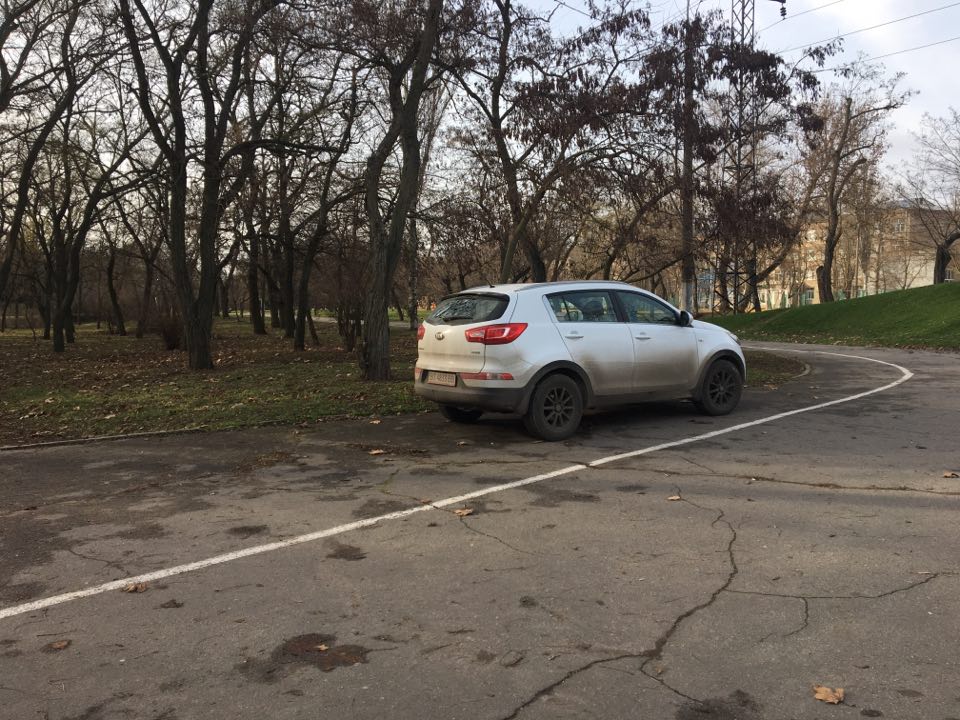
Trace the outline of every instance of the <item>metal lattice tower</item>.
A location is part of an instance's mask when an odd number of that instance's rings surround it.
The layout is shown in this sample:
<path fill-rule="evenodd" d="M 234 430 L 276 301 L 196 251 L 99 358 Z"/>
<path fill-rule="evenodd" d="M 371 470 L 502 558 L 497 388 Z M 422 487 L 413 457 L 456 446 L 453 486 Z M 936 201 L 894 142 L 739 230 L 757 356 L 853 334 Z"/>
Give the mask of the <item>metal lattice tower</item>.
<path fill-rule="evenodd" d="M 753 76 L 742 68 L 731 79 L 727 123 L 731 140 L 723 161 L 723 184 L 738 198 L 755 189 L 757 140 L 755 130 L 759 119 L 760 109 L 755 98 Z M 747 233 L 735 232 L 736 237 L 717 250 L 716 258 L 715 279 L 730 277 L 733 286 L 732 301 L 735 309 L 741 298 L 741 290 L 751 270 L 755 270 L 756 254 L 756 243 L 744 237 Z M 731 0 L 730 45 L 731 53 L 749 52 L 754 48 L 756 36 L 755 20 L 756 0 Z M 755 266 L 745 272 L 741 265 L 745 256 Z M 786 15 L 785 0 L 771 0 L 779 3 L 781 17 Z M 727 292 L 724 287 L 721 294 L 726 298 Z M 721 297 L 719 290 L 714 297 Z"/>

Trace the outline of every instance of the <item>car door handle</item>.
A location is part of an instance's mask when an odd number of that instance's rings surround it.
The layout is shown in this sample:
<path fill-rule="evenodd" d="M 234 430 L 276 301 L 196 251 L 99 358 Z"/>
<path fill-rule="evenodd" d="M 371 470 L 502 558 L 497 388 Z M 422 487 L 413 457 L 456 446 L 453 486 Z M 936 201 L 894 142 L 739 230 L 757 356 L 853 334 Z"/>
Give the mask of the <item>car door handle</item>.
<path fill-rule="evenodd" d="M 570 339 L 581 339 L 585 336 L 576 332 L 571 332 L 566 334 L 565 333 L 564 337 Z"/>
<path fill-rule="evenodd" d="M 647 335 L 634 335 L 635 339 L 640 340 L 648 340 L 652 339 L 651 336 Z"/>

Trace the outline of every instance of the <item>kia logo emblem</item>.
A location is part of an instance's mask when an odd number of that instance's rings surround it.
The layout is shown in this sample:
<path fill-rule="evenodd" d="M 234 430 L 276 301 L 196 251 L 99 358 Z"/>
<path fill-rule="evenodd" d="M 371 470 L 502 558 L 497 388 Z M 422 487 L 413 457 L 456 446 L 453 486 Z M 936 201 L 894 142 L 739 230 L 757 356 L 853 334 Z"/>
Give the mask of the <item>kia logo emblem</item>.
<path fill-rule="evenodd" d="M 438 340 L 443 340 L 444 338 L 444 333 L 441 331 L 439 331 L 435 333 L 435 338 Z"/>

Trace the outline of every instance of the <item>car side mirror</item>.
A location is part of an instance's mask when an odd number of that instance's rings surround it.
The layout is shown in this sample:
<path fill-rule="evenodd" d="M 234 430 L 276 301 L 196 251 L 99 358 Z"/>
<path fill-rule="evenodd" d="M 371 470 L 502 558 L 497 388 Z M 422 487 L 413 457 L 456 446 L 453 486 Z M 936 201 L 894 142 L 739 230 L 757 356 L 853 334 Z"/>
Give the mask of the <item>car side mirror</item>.
<path fill-rule="evenodd" d="M 682 327 L 687 327 L 692 325 L 693 317 L 689 312 L 685 310 L 681 310 L 679 314 L 679 325 Z"/>

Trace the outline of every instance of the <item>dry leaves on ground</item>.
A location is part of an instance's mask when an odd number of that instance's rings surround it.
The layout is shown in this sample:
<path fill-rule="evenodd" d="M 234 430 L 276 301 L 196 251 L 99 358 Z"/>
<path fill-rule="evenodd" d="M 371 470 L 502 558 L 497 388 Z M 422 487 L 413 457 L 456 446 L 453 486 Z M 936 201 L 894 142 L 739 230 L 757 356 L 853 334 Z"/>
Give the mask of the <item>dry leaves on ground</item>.
<path fill-rule="evenodd" d="M 149 586 L 144 581 L 139 583 L 131 583 L 123 587 L 121 591 L 125 593 L 142 593 L 147 591 Z"/>
<path fill-rule="evenodd" d="M 814 694 L 815 699 L 831 704 L 840 704 L 844 699 L 844 689 L 840 688 L 832 689 L 826 686 L 817 684 L 813 686 Z"/>
<path fill-rule="evenodd" d="M 373 456 L 385 454 L 385 450 L 381 449 L 372 449 L 374 450 L 370 450 L 368 454 Z"/>
<path fill-rule="evenodd" d="M 948 471 L 943 473 L 943 477 L 946 478 L 960 478 L 960 474 L 956 472 L 950 471 Z"/>
<path fill-rule="evenodd" d="M 668 501 L 678 501 L 682 500 L 682 496 L 678 495 L 672 495 L 667 498 Z"/>
<path fill-rule="evenodd" d="M 471 508 L 459 508 L 461 509 L 456 509 L 452 512 L 459 517 L 465 517 L 473 514 L 474 510 Z"/>
<path fill-rule="evenodd" d="M 63 639 L 48 644 L 47 648 L 52 651 L 60 651 L 65 649 L 70 646 L 71 640 L 67 639 Z"/>

